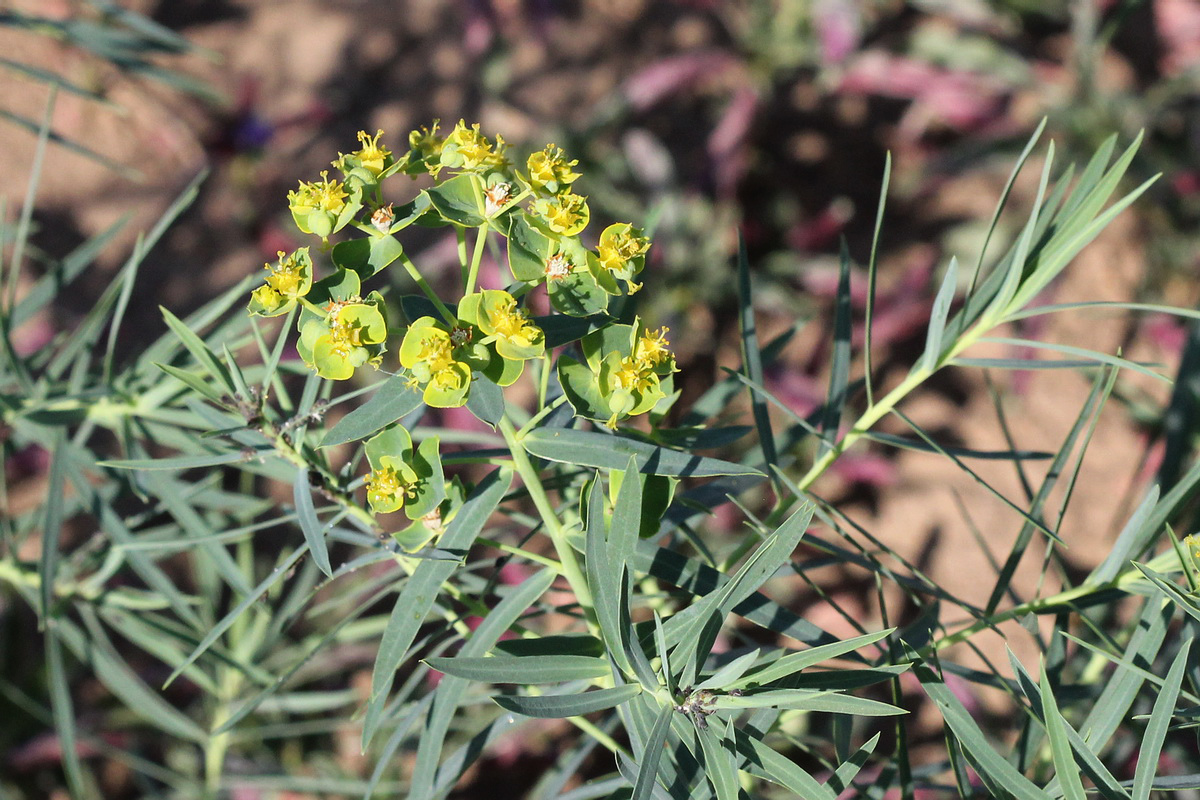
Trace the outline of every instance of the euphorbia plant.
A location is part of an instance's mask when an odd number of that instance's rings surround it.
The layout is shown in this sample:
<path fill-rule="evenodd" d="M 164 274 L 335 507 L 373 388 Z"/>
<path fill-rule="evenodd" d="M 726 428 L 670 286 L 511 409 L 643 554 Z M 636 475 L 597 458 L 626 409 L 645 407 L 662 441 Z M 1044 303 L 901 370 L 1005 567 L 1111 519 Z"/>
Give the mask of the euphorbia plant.
<path fill-rule="evenodd" d="M 955 597 L 900 560 L 898 567 L 856 542 L 836 510 L 812 494 L 813 486 L 847 449 L 865 440 L 940 453 L 951 459 L 1054 460 L 1043 491 L 1053 489 L 1075 439 L 1113 387 L 1104 373 L 1060 453 L 970 451 L 943 445 L 906 417 L 900 405 L 944 368 L 1031 366 L 1027 360 L 972 358 L 970 347 L 988 341 L 1067 351 L 1071 365 L 1149 371 L 1120 357 L 1060 345 L 988 337 L 998 325 L 1064 308 L 1030 304 L 1139 189 L 1106 208 L 1132 155 L 1130 150 L 1111 163 L 1111 143 L 1080 173 L 1054 174 L 1050 153 L 1030 218 L 1008 252 L 986 271 L 982 252 L 963 296 L 953 260 L 932 305 L 924 354 L 898 383 L 881 387 L 871 367 L 869 302 L 863 376 L 850 382 L 849 261 L 844 262 L 828 401 L 814 417 L 798 416 L 763 386 L 763 364 L 775 347 L 757 342 L 745 258 L 737 260 L 745 362 L 688 409 L 678 409 L 668 329 L 637 314 L 635 292 L 653 281 L 650 240 L 631 222 L 594 230 L 578 164 L 553 143 L 519 161 L 502 141 L 460 121 L 445 137 L 436 125 L 412 132 L 404 149 L 378 133 L 332 163 L 340 175 L 302 184 L 288 199 L 297 227 L 320 240 L 281 256 L 248 304 L 254 317 L 288 317 L 274 348 L 260 340 L 265 365 L 243 368 L 167 317 L 205 373 L 163 366 L 215 405 L 213 424 L 242 450 L 204 450 L 156 466 L 245 463 L 293 476 L 295 513 L 304 537 L 284 567 L 310 552 L 315 566 L 336 582 L 383 558 L 396 564 L 385 591 L 399 593 L 385 623 L 368 629 L 379 643 L 361 726 L 383 766 L 411 735 L 418 751 L 404 790 L 412 798 L 444 797 L 471 762 L 520 717 L 567 718 L 581 733 L 553 774 L 561 787 L 597 745 L 612 754 L 580 796 L 738 798 L 761 793 L 835 799 L 871 761 L 885 723 L 905 742 L 900 675 L 910 671 L 946 719 L 947 759 L 916 776 L 904 746 L 866 780 L 874 797 L 895 783 L 908 796 L 943 773 L 968 795 L 974 774 L 993 795 L 1081 797 L 1081 774 L 1106 797 L 1126 796 L 1115 774 L 1097 756 L 1114 731 L 1107 717 L 1090 725 L 1085 743 L 1054 702 L 1066 662 L 1036 681 L 1017 663 L 1015 680 L 958 667 L 942 651 L 1000 623 L 1034 614 L 1073 615 L 1113 593 L 1140 603 L 1146 630 L 1162 632 L 1160 596 L 1195 609 L 1171 578 L 1191 555 L 1168 548 L 1145 566 L 1128 563 L 1148 552 L 1184 494 L 1200 481 L 1197 470 L 1161 498 L 1152 490 L 1102 568 L 1063 591 L 1001 607 L 1017 559 L 1038 533 L 1052 549 L 1061 540 L 1042 513 L 1043 493 L 1024 506 L 1003 497 L 1023 526 L 986 608 Z M 903 627 L 856 625 L 861 634 L 841 641 L 758 591 L 778 571 L 805 573 L 792 554 L 807 534 L 825 562 L 865 569 L 926 609 Z M 175 668 L 175 675 L 208 663 L 235 688 L 220 692 L 204 754 L 211 788 L 218 787 L 231 732 L 279 687 L 240 700 L 241 675 L 209 651 L 228 631 L 234 653 L 254 652 L 256 629 L 238 622 L 288 571 L 277 568 L 221 619 Z M 1012 692 L 1027 717 L 1016 765 L 1002 755 L 942 676 L 949 672 Z M 450 229 L 458 242 L 462 275 L 452 296 L 441 296 L 401 242 L 409 225 Z M 731 500 L 743 504 L 751 530 L 716 554 L 696 528 L 703 513 Z M 722 653 L 718 640 L 731 613 L 802 648 L 750 644 Z M 1132 676 L 1109 698 L 1093 665 L 1079 673 L 1108 716 L 1124 714 L 1137 691 Z M 465 407 L 490 429 L 478 434 L 425 425 L 426 410 Z M 346 381 L 371 381 L 372 398 L 323 430 L 323 410 L 363 390 L 331 394 Z M 298 403 L 279 379 L 281 354 L 293 340 L 309 374 Z M 1174 709 L 1189 648 L 1179 648 L 1148 742 Z M 469 732 L 451 730 L 469 691 L 485 691 L 494 703 Z M 483 286 L 480 267 L 488 247 L 503 254 L 511 281 Z M 711 424 L 748 388 L 754 426 Z M 523 568 L 523 580 L 501 588 L 490 557 L 471 560 L 478 549 Z M 736 462 L 696 452 L 735 444 L 753 431 L 760 441 Z M 406 175 L 432 182 L 401 206 L 384 200 Z M 338 567 L 329 556 L 334 535 L 368 551 Z M 854 551 L 807 531 L 815 518 L 855 546 Z M 874 430 L 889 415 L 912 427 L 911 438 Z M 782 434 L 773 427 L 767 406 L 778 406 L 791 421 Z M 553 314 L 531 314 L 529 301 L 543 291 Z M 941 603 L 963 609 L 965 621 L 938 618 Z M 1116 635 L 1148 653 L 1143 633 Z M 432 669 L 446 676 L 430 691 L 421 679 Z M 552 612 L 562 618 L 552 634 L 539 620 Z M 477 448 L 441 451 L 451 439 Z M 442 753 L 452 738 L 465 739 L 460 750 Z"/>

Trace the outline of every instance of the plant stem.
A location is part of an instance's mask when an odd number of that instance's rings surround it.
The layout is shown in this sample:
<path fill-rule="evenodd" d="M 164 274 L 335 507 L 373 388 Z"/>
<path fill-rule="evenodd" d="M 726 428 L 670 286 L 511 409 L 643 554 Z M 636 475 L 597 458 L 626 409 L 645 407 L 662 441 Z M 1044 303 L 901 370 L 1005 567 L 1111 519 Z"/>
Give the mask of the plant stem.
<path fill-rule="evenodd" d="M 447 323 L 452 327 L 456 327 L 458 323 L 457 317 L 450 312 L 418 270 L 406 253 L 400 255 L 399 260 L 412 279 L 437 309 Z"/>
<path fill-rule="evenodd" d="M 575 594 L 591 627 L 595 630 L 596 620 L 591 591 L 574 549 L 567 539 L 566 531 L 552 505 L 537 472 L 520 442 L 520 437 L 506 415 L 499 421 L 499 428 L 512 454 L 514 466 L 540 515 L 546 530 L 552 541 L 562 567 L 562 572 Z"/>
<path fill-rule="evenodd" d="M 464 295 L 469 295 L 474 293 L 475 291 L 484 248 L 487 240 L 488 232 L 488 227 L 486 224 L 479 227 L 465 286 Z"/>
<path fill-rule="evenodd" d="M 1033 613 L 1041 613 L 1057 606 L 1064 606 L 1098 591 L 1111 588 L 1126 589 L 1129 585 L 1144 579 L 1142 574 L 1135 566 L 1118 575 L 1110 583 L 1099 585 L 1083 584 L 1048 597 L 1038 598 L 1007 610 L 987 616 L 956 632 L 926 646 L 919 652 L 924 656 L 962 642 L 977 633 L 992 626 Z M 1168 551 L 1152 559 L 1147 565 L 1157 571 L 1170 571 L 1171 560 L 1178 561 L 1174 551 Z"/>

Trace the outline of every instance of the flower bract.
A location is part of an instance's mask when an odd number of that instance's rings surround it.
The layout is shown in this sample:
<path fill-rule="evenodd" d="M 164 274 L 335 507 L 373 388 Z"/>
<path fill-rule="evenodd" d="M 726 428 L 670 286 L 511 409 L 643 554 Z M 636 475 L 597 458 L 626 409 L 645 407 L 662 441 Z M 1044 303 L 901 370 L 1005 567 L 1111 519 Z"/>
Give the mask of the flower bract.
<path fill-rule="evenodd" d="M 254 291 L 249 306 L 249 313 L 260 316 L 277 316 L 290 311 L 296 304 L 299 298 L 305 296 L 311 289 L 313 282 L 313 269 L 308 247 L 303 247 L 288 255 L 279 250 L 277 263 L 264 265 L 269 273 L 265 280 L 265 284 Z"/>

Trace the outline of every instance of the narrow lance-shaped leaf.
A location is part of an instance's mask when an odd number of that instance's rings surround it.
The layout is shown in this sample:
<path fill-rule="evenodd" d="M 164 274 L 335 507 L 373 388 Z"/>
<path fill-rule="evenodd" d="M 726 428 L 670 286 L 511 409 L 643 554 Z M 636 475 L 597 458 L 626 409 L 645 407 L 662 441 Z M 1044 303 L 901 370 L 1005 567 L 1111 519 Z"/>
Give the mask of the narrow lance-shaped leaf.
<path fill-rule="evenodd" d="M 891 634 L 896 628 L 890 628 L 884 630 L 786 655 L 764 668 L 746 675 L 743 684 L 763 685 L 779 680 L 806 668 L 830 659 L 838 657 L 875 643 Z"/>
<path fill-rule="evenodd" d="M 1159 765 L 1159 758 L 1182 684 L 1193 640 L 1189 637 L 1180 648 L 1155 701 L 1139 752 L 1132 793 L 1134 800 L 1149 800 L 1152 784 Z"/>
<path fill-rule="evenodd" d="M 713 458 L 697 456 L 617 435 L 569 429 L 549 429 L 539 428 L 529 432 L 521 441 L 530 454 L 547 460 L 587 467 L 609 469 L 624 469 L 631 455 L 635 457 L 640 471 L 647 474 L 701 477 L 728 475 L 763 475 L 757 469 Z"/>
<path fill-rule="evenodd" d="M 950 310 L 958 286 L 958 263 L 956 258 L 952 257 L 946 271 L 932 307 L 927 333 L 925 349 L 922 359 L 922 367 L 929 372 L 933 372 L 938 368 L 942 354 L 944 333 Z"/>
<path fill-rule="evenodd" d="M 409 386 L 403 375 L 390 378 L 381 384 L 371 399 L 345 416 L 327 432 L 320 445 L 326 447 L 364 439 L 412 412 L 423 403 L 421 392 Z"/>
<path fill-rule="evenodd" d="M 1085 800 L 1086 795 L 1072 751 L 1066 728 L 1066 723 L 1059 712 L 1049 680 L 1046 668 L 1043 661 L 1041 675 L 1041 694 L 1043 718 L 1047 733 L 1054 765 L 1065 800 Z"/>
<path fill-rule="evenodd" d="M 492 699 L 504 709 L 526 716 L 544 718 L 562 718 L 582 715 L 612 708 L 625 702 L 641 693 L 642 689 L 639 684 L 628 684 L 618 687 L 565 695 L 519 696 L 497 696 Z"/>
<path fill-rule="evenodd" d="M 466 758 L 461 765 L 447 765 L 448 769 L 438 769 L 446 734 L 469 686 L 468 679 L 450 674 L 438 686 L 418 747 L 409 800 L 424 800 L 435 795 L 431 788 L 451 771 L 464 769 L 471 763 Z M 556 574 L 551 569 L 545 569 L 512 589 L 484 619 L 462 648 L 459 659 L 445 659 L 452 662 L 497 661 L 480 657 L 494 646 L 499 639 L 552 584 Z M 508 659 L 516 661 L 541 661 L 544 659 Z"/>
<path fill-rule="evenodd" d="M 232 379 L 227 369 L 210 349 L 190 328 L 167 309 L 160 307 L 164 319 L 173 332 L 183 345 L 201 365 L 209 375 L 221 385 L 226 392 L 233 392 L 234 388 Z"/>
<path fill-rule="evenodd" d="M 734 737 L 733 720 L 726 720 L 724 727 L 710 724 L 708 728 L 696 728 L 696 734 L 700 742 L 703 756 L 706 776 L 713 786 L 718 800 L 738 800 L 740 787 L 737 776 L 737 757 L 726 745 L 732 748 Z"/>
<path fill-rule="evenodd" d="M 668 705 L 662 707 L 648 739 L 646 747 L 639 757 L 639 769 L 633 792 L 630 800 L 649 800 L 658 774 L 660 764 L 664 757 L 664 748 L 674 712 L 673 708 Z"/>
<path fill-rule="evenodd" d="M 741 346 L 745 376 L 757 384 L 763 384 L 763 372 L 761 352 L 759 346 L 751 286 L 750 272 L 744 239 L 739 232 L 737 262 L 739 305 L 739 320 L 741 331 Z M 751 391 L 750 398 L 753 417 L 764 459 L 768 465 L 778 464 L 778 457 L 768 411 L 762 397 Z"/>
<path fill-rule="evenodd" d="M 829 383 L 821 428 L 823 436 L 820 441 L 819 452 L 822 456 L 832 448 L 832 442 L 838 438 L 839 427 L 848 392 L 851 355 L 852 322 L 851 315 L 852 306 L 850 282 L 851 262 L 844 238 L 841 244 L 839 267 L 839 279 L 837 289 L 833 327 L 833 344 Z"/>
<path fill-rule="evenodd" d="M 914 672 L 928 696 L 933 700 L 948 726 L 962 744 L 965 752 L 980 776 L 992 791 L 1010 795 L 1021 800 L 1046 800 L 1045 794 L 1001 755 L 987 739 L 967 710 L 938 676 L 922 662 L 916 652 L 905 645 L 906 656 L 914 661 Z"/>
<path fill-rule="evenodd" d="M 395 674 L 444 583 L 459 566 L 458 561 L 421 560 L 402 589 L 384 631 L 372 676 L 372 690 L 363 731 L 363 745 L 368 743 L 379 725 L 383 708 Z M 481 482 L 451 522 L 439 542 L 439 548 L 453 552 L 465 552 L 474 542 L 507 490 L 511 482 L 511 470 L 497 469 Z"/>
<path fill-rule="evenodd" d="M 317 566 L 326 577 L 332 579 L 333 575 L 328 550 L 323 528 L 314 508 L 309 480 L 309 471 L 304 465 L 298 468 L 294 484 L 294 501 L 299 523 L 309 550 Z"/>
<path fill-rule="evenodd" d="M 758 658 L 760 650 L 756 648 L 751 651 L 742 655 L 720 668 L 708 678 L 696 685 L 695 689 L 703 689 L 720 690 L 737 684 L 738 680 L 750 669 Z"/>
<path fill-rule="evenodd" d="M 475 657 L 431 658 L 426 661 L 433 669 L 451 676 L 488 683 L 528 685 L 600 678 L 610 674 L 608 663 L 603 658 L 569 655 L 551 655 L 532 657 L 499 656 L 495 657 Z"/>

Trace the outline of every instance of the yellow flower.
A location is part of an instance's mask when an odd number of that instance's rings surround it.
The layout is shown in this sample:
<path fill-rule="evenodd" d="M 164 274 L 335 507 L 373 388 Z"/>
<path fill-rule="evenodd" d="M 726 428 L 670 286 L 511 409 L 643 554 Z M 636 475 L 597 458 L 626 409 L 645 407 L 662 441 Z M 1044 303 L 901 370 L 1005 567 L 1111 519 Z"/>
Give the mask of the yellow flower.
<path fill-rule="evenodd" d="M 669 342 L 666 336 L 670 329 L 664 326 L 655 331 L 644 331 L 637 344 L 636 351 L 637 361 L 654 368 L 673 359 L 673 355 L 669 348 Z"/>
<path fill-rule="evenodd" d="M 283 251 L 277 251 L 278 261 L 277 265 L 264 264 L 264 268 L 271 273 L 265 280 L 266 284 L 281 295 L 292 298 L 306 294 L 304 285 L 306 277 L 304 266 L 297 257 L 297 252 L 287 256 Z M 306 253 L 308 248 L 302 248 Z"/>
<path fill-rule="evenodd" d="M 556 233 L 568 236 L 576 235 L 585 228 L 590 218 L 590 214 L 585 197 L 568 191 L 554 197 L 537 200 L 534 204 L 534 212 L 543 219 L 548 227 Z"/>
<path fill-rule="evenodd" d="M 502 137 L 498 135 L 494 144 L 480 132 L 480 126 L 477 122 L 468 128 L 464 120 L 460 120 L 446 140 L 441 152 L 441 161 L 444 166 L 466 170 L 483 170 L 505 166 L 507 162 L 503 154 L 506 145 Z"/>
<path fill-rule="evenodd" d="M 452 352 L 452 342 L 449 335 L 438 329 L 435 334 L 421 339 L 417 359 L 427 364 L 431 373 L 440 373 L 447 369 L 454 360 Z"/>
<path fill-rule="evenodd" d="M 358 140 L 361 145 L 360 149 L 346 156 L 339 153 L 339 159 L 332 164 L 336 167 L 345 171 L 346 158 L 357 160 L 358 165 L 377 177 L 390 165 L 392 153 L 386 146 L 379 144 L 379 140 L 383 134 L 383 130 L 378 130 L 374 137 L 369 136 L 365 131 L 359 131 L 357 135 Z"/>
<path fill-rule="evenodd" d="M 345 201 L 348 196 L 341 182 L 328 180 L 328 171 L 322 171 L 320 182 L 299 182 L 299 188 L 288 193 L 288 202 L 294 214 L 302 214 L 320 210 L 338 215 L 345 206 Z"/>
<path fill-rule="evenodd" d="M 597 257 L 601 266 L 607 270 L 616 278 L 623 279 L 628 285 L 630 295 L 642 287 L 632 279 L 642 270 L 645 255 L 651 244 L 649 239 L 641 235 L 641 231 L 626 223 L 618 223 L 607 227 L 601 234 L 597 249 Z"/>
<path fill-rule="evenodd" d="M 640 359 L 627 357 L 620 362 L 620 366 L 613 374 L 613 380 L 617 387 L 633 392 L 644 392 L 654 387 L 657 383 L 657 378 L 653 370 L 653 365 Z"/>
<path fill-rule="evenodd" d="M 365 483 L 367 490 L 368 500 L 373 508 L 382 513 L 390 513 L 402 508 L 406 501 L 412 499 L 416 493 L 416 485 L 405 482 L 393 467 L 385 466 L 374 470 L 366 476 Z"/>
<path fill-rule="evenodd" d="M 410 147 L 426 158 L 439 155 L 445 143 L 445 138 L 437 135 L 439 121 L 435 120 L 430 127 L 421 127 L 410 132 L 409 137 Z"/>
<path fill-rule="evenodd" d="M 554 144 L 548 144 L 542 151 L 532 154 L 527 161 L 530 183 L 536 189 L 545 189 L 554 194 L 566 188 L 581 175 L 571 169 L 579 163 L 576 159 L 568 161 L 564 152 Z"/>

